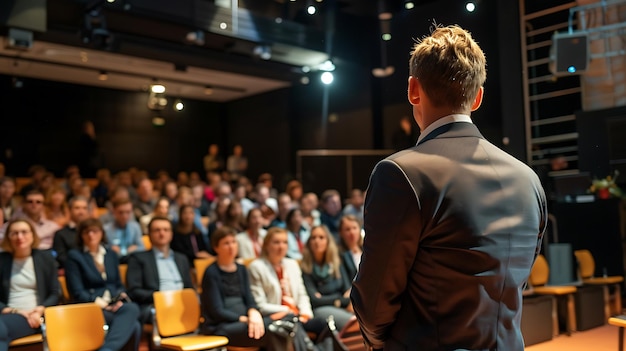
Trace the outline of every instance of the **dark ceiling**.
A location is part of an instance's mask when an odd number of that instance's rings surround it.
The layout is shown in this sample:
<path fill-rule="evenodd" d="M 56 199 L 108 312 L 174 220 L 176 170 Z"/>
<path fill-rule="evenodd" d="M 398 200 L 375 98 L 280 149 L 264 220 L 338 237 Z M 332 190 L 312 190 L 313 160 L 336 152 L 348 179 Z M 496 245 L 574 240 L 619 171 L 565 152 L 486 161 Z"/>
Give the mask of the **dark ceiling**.
<path fill-rule="evenodd" d="M 55 80 L 127 90 L 145 89 L 154 80 L 166 82 L 178 96 L 215 101 L 227 101 L 299 83 L 304 74 L 303 66 L 314 71 L 329 57 L 338 20 L 343 27 L 360 26 L 365 21 L 377 27 L 378 13 L 383 10 L 395 12 L 402 8 L 404 0 L 239 0 L 236 12 L 224 7 L 233 4 L 231 0 L 120 0 L 110 3 L 105 0 L 3 0 L 0 10 L 14 14 L 25 7 L 43 8 L 45 32 L 35 29 L 41 25 L 31 18 L 16 26 L 0 15 L 0 28 L 5 41 L 9 40 L 8 27 L 19 27 L 34 30 L 33 46 L 27 50 L 18 50 L 7 43 L 0 48 L 0 74 Z M 314 17 L 304 13 L 311 3 L 319 9 Z M 108 74 L 109 80 L 99 80 L 95 78 L 102 70 Z M 272 53 L 270 58 L 262 59 L 259 54 L 268 49 Z M 433 0 L 416 1 L 417 7 Z"/>

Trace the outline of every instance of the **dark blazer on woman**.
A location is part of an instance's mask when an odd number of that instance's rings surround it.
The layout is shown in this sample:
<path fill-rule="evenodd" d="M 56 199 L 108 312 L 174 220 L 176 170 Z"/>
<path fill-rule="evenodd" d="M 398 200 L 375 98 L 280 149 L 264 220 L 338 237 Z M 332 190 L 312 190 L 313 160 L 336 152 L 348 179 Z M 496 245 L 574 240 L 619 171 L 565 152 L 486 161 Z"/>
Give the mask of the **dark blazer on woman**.
<path fill-rule="evenodd" d="M 36 278 L 37 304 L 46 307 L 56 305 L 59 299 L 59 286 L 56 262 L 52 255 L 47 251 L 41 251 L 33 248 L 32 252 L 33 262 Z M 9 297 L 11 275 L 11 271 L 13 263 L 13 257 L 11 253 L 3 251 L 0 255 L 0 281 L 1 285 L 0 294 L 0 310 L 4 309 L 7 305 Z"/>
<path fill-rule="evenodd" d="M 135 252 L 130 255 L 128 260 L 127 281 L 127 288 L 129 297 L 135 302 L 139 304 L 143 314 L 145 309 L 149 307 L 153 302 L 153 292 L 158 291 L 160 286 L 159 281 L 159 276 L 156 259 L 153 250 L 147 251 Z M 193 284 L 191 278 L 190 267 L 187 258 L 181 253 L 170 251 L 174 256 L 174 260 L 182 279 L 184 288 L 193 288 Z"/>
<path fill-rule="evenodd" d="M 351 280 L 347 280 L 347 274 L 344 268 L 340 266 L 340 276 L 336 278 L 333 274 L 323 277 L 314 272 L 308 273 L 302 273 L 302 275 L 305 287 L 310 298 L 311 304 L 314 309 L 323 306 L 334 306 L 335 301 L 338 300 L 342 303 L 339 307 L 346 308 L 350 303 L 350 298 L 342 296 L 351 286 Z M 317 298 L 316 294 L 318 291 L 321 296 Z"/>
<path fill-rule="evenodd" d="M 236 313 L 225 308 L 223 288 L 218 265 L 215 263 L 207 267 L 202 282 L 202 291 L 201 295 L 202 313 L 204 317 L 204 323 L 202 329 L 204 333 L 211 333 L 216 330 L 219 324 L 237 322 L 240 316 Z M 240 288 L 244 304 L 246 305 L 247 309 L 253 308 L 258 309 L 252 293 L 248 274 L 245 266 L 237 264 L 237 272 L 239 276 Z"/>
<path fill-rule="evenodd" d="M 125 290 L 120 278 L 119 269 L 119 263 L 117 254 L 109 249 L 106 249 L 106 253 L 104 259 L 104 263 L 106 275 L 106 280 L 104 280 L 95 265 L 92 255 L 88 252 L 84 252 L 78 249 L 71 249 L 68 254 L 68 259 L 65 265 L 65 274 L 69 293 L 75 302 L 93 302 L 98 297 L 103 296 L 105 290 L 109 290 L 112 298 Z"/>
<path fill-rule="evenodd" d="M 349 250 L 345 250 L 347 251 L 342 252 L 340 256 L 341 260 L 342 267 L 346 273 L 346 277 L 350 283 L 352 282 L 358 271 L 356 263 L 355 263 L 351 253 Z"/>

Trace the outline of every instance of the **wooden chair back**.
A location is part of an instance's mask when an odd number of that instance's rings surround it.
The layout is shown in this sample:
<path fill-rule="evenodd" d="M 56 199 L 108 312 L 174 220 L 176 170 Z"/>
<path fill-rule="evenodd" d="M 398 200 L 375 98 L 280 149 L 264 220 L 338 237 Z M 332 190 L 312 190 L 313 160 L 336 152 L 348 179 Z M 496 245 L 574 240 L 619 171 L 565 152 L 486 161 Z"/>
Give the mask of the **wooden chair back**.
<path fill-rule="evenodd" d="M 105 323 L 104 316 L 101 309 L 96 303 L 85 303 L 71 304 L 51 306 L 46 308 L 44 313 L 45 321 L 42 328 L 45 342 L 49 351 L 72 351 L 95 350 L 99 349 L 104 342 L 105 333 L 104 329 Z"/>

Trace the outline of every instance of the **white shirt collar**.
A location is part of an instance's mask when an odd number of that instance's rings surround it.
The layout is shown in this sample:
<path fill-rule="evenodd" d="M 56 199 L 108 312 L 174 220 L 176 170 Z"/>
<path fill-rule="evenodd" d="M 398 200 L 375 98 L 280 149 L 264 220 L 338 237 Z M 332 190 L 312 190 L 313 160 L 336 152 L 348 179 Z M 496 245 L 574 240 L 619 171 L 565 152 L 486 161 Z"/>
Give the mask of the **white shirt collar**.
<path fill-rule="evenodd" d="M 469 115 L 459 114 L 453 114 L 440 118 L 428 126 L 425 130 L 421 132 L 417 142 L 418 143 L 434 130 L 441 126 L 452 123 L 459 122 L 473 123 Z"/>

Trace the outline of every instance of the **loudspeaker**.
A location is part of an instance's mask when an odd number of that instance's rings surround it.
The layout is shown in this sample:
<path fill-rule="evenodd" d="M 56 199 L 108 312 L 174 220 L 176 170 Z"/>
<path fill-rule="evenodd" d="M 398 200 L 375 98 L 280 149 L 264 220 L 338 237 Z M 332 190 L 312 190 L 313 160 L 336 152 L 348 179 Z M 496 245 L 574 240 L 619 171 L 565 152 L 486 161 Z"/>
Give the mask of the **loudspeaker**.
<path fill-rule="evenodd" d="M 550 71 L 555 75 L 570 75 L 583 73 L 587 70 L 589 61 L 589 41 L 587 33 L 555 33 L 552 38 L 552 43 L 550 57 Z"/>

